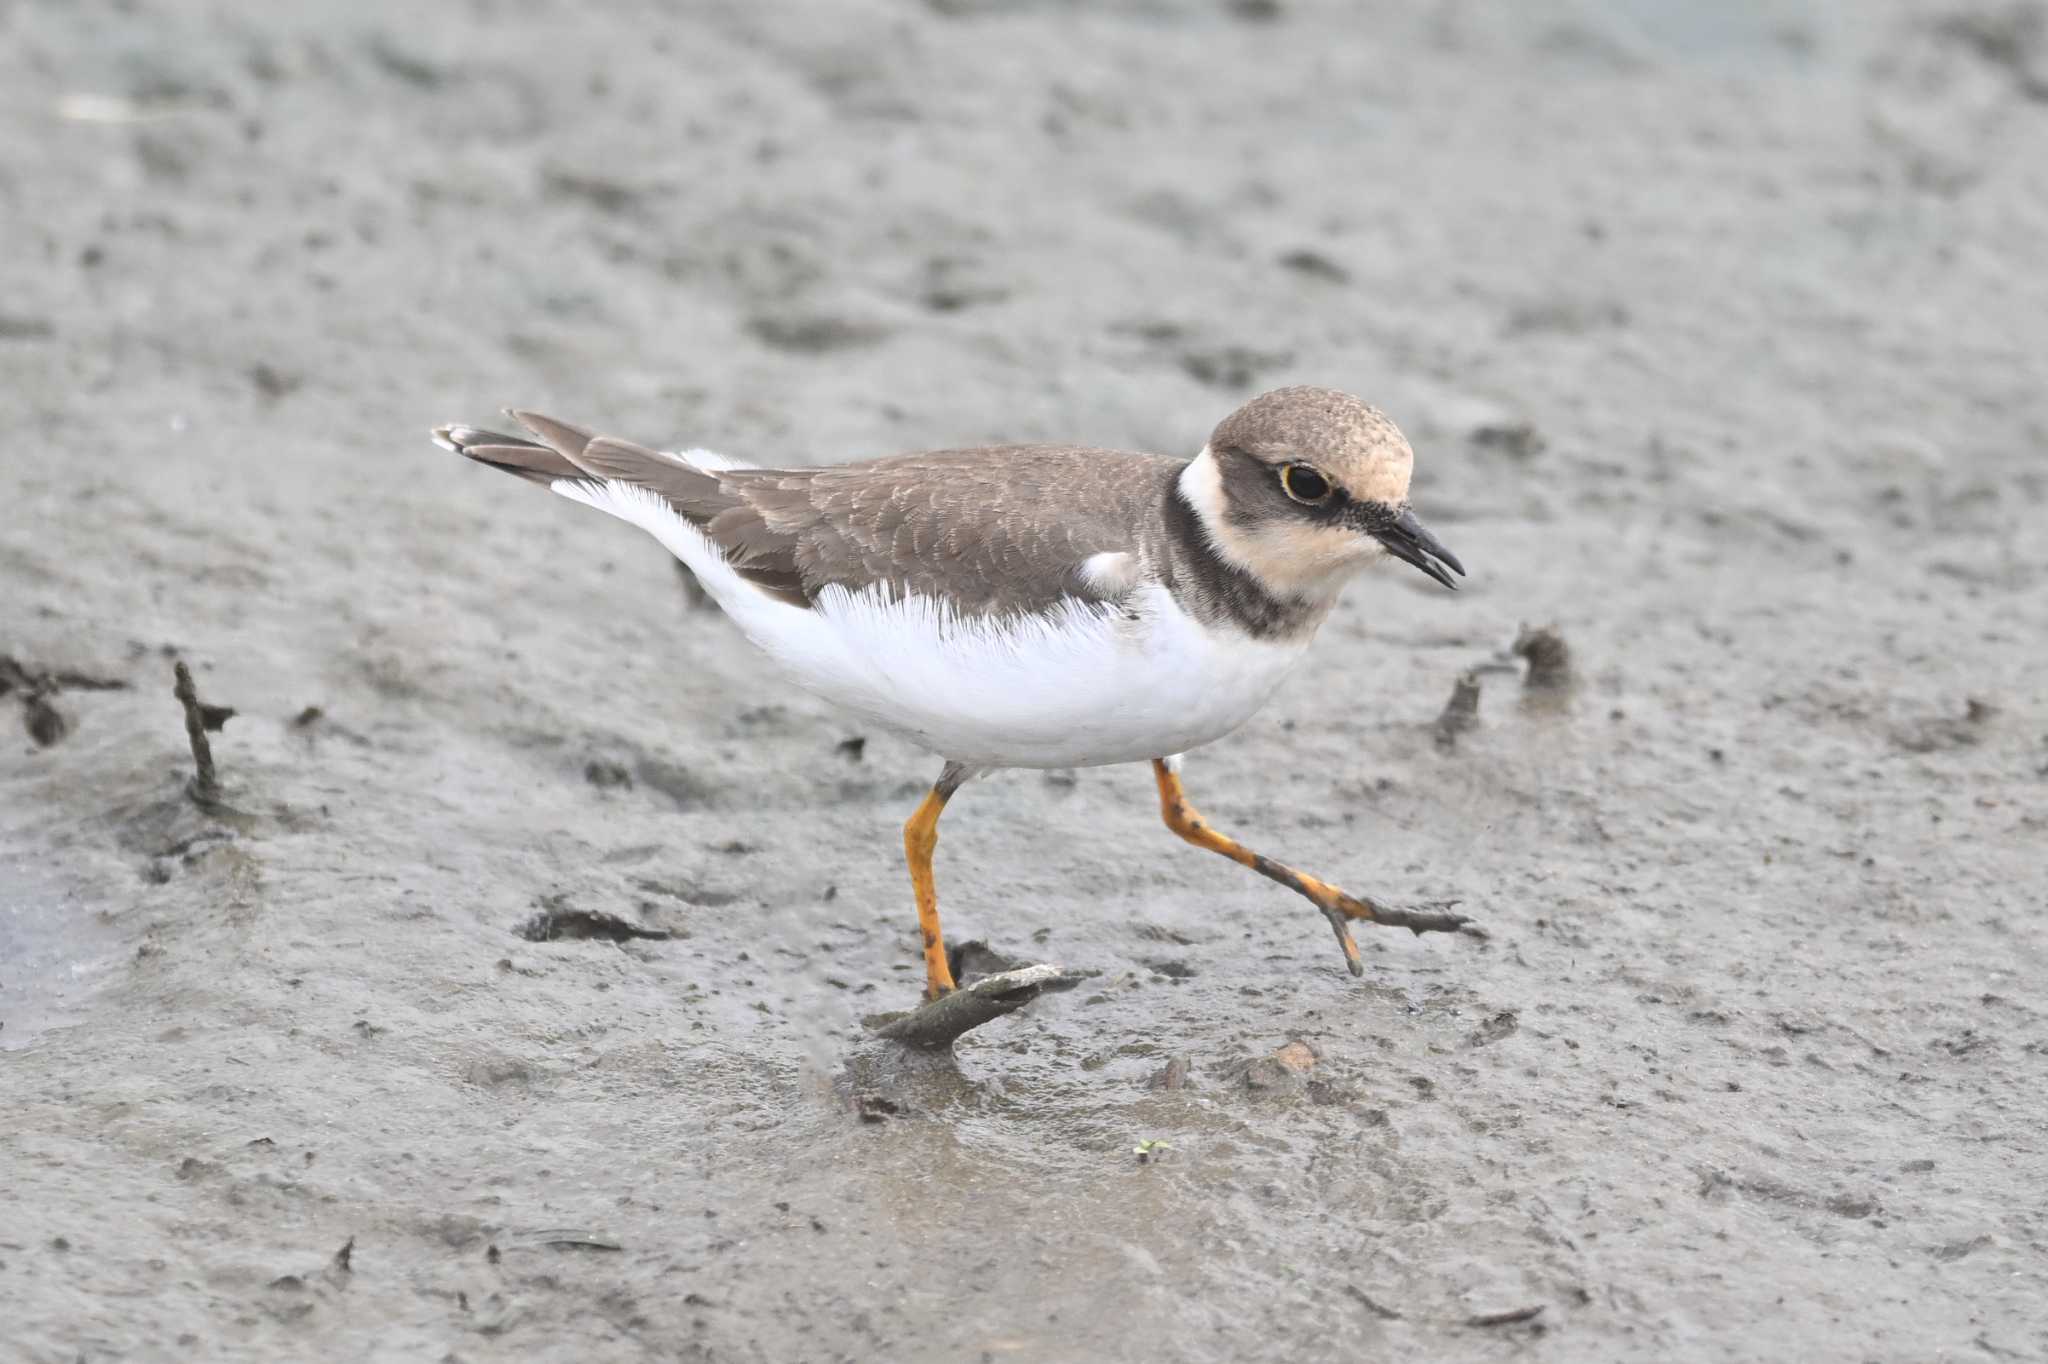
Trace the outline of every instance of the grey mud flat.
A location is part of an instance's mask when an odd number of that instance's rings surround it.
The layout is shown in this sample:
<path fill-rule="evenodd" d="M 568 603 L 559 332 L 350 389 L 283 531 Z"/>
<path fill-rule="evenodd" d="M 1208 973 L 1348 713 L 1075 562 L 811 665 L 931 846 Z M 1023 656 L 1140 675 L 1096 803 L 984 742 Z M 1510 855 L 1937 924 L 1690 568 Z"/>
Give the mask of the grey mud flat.
<path fill-rule="evenodd" d="M 2048 35 L 2039 3 L 1058 4 L 965 0 L 659 5 L 0 3 L 0 650 L 25 669 L 126 682 L 0 706 L 0 1351 L 9 1361 L 225 1360 L 2010 1360 L 2048 1356 L 2048 961 L 2047 537 Z M 1250 392 L 1287 381 L 1338 385 L 1384 406 L 1419 449 L 1418 506 L 1473 571 L 1455 598 L 1398 566 L 1359 584 L 1267 712 L 1187 765 L 1190 795 L 1219 826 L 1346 887 L 1398 902 L 1459 899 L 1487 940 L 1361 930 L 1362 982 L 1300 900 L 1167 834 L 1143 768 L 999 776 L 953 801 L 937 860 L 949 933 L 1101 975 L 968 1034 L 948 1062 L 906 1061 L 848 1085 L 871 1016 L 912 1006 L 921 977 L 899 828 L 937 764 L 776 681 L 715 612 L 694 609 L 651 540 L 434 451 L 426 428 L 524 403 L 640 439 L 801 462 L 996 439 L 1071 439 L 1184 453 Z M 171 661 L 236 717 L 212 736 L 221 808 L 194 807 Z M 1575 686 L 1534 695 L 1488 662 L 1545 623 L 1569 644 Z"/>

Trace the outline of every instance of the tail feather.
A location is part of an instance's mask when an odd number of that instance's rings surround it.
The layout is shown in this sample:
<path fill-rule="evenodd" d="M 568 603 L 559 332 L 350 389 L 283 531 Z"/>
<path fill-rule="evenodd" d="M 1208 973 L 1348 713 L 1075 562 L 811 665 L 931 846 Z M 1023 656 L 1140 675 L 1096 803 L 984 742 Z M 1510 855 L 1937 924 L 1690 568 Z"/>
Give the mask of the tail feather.
<path fill-rule="evenodd" d="M 682 457 L 614 437 L 599 437 L 587 429 L 530 411 L 508 409 L 507 413 L 539 441 L 455 424 L 433 428 L 437 444 L 456 453 L 548 487 L 561 480 L 617 480 L 644 487 L 669 499 L 684 516 L 701 521 L 722 510 L 729 500 L 721 496 L 718 478 Z"/>
<path fill-rule="evenodd" d="M 578 462 L 581 453 L 595 437 L 596 432 L 530 410 L 506 409 L 506 415 L 516 421 L 541 442 L 573 462 Z"/>
<path fill-rule="evenodd" d="M 720 475 L 749 467 L 705 449 L 681 455 L 663 452 L 524 410 L 506 412 L 537 441 L 459 424 L 433 428 L 435 443 L 467 458 L 517 476 L 642 527 L 664 543 L 700 577 L 747 584 L 772 599 L 798 606 L 808 605 L 804 581 L 795 563 L 795 538 L 786 530 L 771 529 L 758 511 Z M 725 602 L 713 581 L 705 586 Z"/>
<path fill-rule="evenodd" d="M 447 425 L 433 428 L 434 441 L 445 449 L 544 486 L 563 478 L 579 478 L 588 476 L 558 450 L 518 437 L 461 425 Z"/>
<path fill-rule="evenodd" d="M 615 438 L 603 437 L 591 441 L 578 456 L 576 462 L 594 476 L 637 484 L 662 494 L 685 516 L 701 522 L 722 509 L 730 500 L 722 495 L 717 476 L 699 470 L 679 457 Z"/>
<path fill-rule="evenodd" d="M 593 431 L 531 411 L 507 409 L 507 413 L 538 440 L 456 424 L 433 427 L 433 437 L 440 447 L 544 485 L 560 479 L 615 478 L 654 486 L 672 480 L 702 495 L 700 483 L 716 484 L 691 460 L 619 438 L 597 436 Z M 691 454 L 704 457 L 713 470 L 739 464 L 702 450 Z"/>

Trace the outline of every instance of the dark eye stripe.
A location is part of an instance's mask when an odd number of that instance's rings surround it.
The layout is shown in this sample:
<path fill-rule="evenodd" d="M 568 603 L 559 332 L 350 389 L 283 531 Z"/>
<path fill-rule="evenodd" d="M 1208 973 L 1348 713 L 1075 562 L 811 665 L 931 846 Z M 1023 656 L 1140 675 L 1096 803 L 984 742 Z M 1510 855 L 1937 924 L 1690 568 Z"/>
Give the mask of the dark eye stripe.
<path fill-rule="evenodd" d="M 1331 487 L 1325 476 L 1310 466 L 1302 464 L 1288 464 L 1281 469 L 1281 480 L 1283 488 L 1291 498 L 1301 503 L 1316 504 L 1326 501 L 1331 492 Z"/>

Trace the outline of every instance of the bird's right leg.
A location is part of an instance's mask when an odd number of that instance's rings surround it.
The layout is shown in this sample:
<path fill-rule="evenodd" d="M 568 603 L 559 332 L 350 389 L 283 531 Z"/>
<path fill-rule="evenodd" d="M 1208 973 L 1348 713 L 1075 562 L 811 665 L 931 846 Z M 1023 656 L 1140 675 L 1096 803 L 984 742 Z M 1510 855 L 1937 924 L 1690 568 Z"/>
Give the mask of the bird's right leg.
<path fill-rule="evenodd" d="M 1186 842 L 1222 855 L 1302 895 L 1321 910 L 1334 931 L 1352 976 L 1363 975 L 1363 963 L 1347 923 L 1352 919 L 1409 928 L 1413 933 L 1472 931 L 1469 918 L 1443 910 L 1406 910 L 1363 897 L 1353 896 L 1328 883 L 1257 852 L 1215 829 L 1189 802 L 1180 778 L 1181 758 L 1177 755 L 1152 761 L 1164 823 Z"/>

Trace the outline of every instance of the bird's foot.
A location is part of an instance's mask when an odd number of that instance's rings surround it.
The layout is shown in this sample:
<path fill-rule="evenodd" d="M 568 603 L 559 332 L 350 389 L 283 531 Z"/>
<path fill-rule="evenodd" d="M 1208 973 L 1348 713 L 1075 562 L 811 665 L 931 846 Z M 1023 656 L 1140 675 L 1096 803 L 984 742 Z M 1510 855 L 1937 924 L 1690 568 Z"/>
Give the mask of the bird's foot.
<path fill-rule="evenodd" d="M 1069 990 L 1098 972 L 1069 970 L 1050 964 L 1025 964 L 976 941 L 955 946 L 948 955 L 948 974 L 945 983 L 929 982 L 925 1001 L 908 1014 L 885 1016 L 868 1021 L 878 1036 L 925 1050 L 944 1050 L 959 1035 L 986 1022 L 1019 1009 L 1043 993 Z"/>
<path fill-rule="evenodd" d="M 1455 906 L 1463 902 L 1455 900 L 1426 902 L 1412 907 L 1399 907 L 1368 900 L 1361 900 L 1347 895 L 1343 897 L 1342 911 L 1348 916 L 1368 920 L 1388 927 L 1405 928 L 1418 935 L 1430 932 L 1460 933 L 1481 937 L 1487 936 L 1471 917 L 1454 912 Z"/>
<path fill-rule="evenodd" d="M 1353 919 L 1396 928 L 1406 928 L 1418 935 L 1430 932 L 1458 933 L 1483 939 L 1489 935 L 1470 917 L 1453 911 L 1459 901 L 1433 901 L 1410 907 L 1398 907 L 1358 897 L 1331 888 L 1328 902 L 1319 901 L 1318 906 L 1330 924 L 1346 959 L 1347 968 L 1354 977 L 1363 976 L 1363 963 L 1349 927 Z"/>

